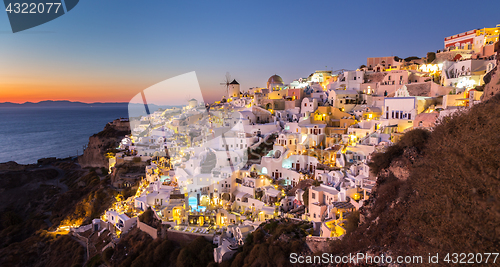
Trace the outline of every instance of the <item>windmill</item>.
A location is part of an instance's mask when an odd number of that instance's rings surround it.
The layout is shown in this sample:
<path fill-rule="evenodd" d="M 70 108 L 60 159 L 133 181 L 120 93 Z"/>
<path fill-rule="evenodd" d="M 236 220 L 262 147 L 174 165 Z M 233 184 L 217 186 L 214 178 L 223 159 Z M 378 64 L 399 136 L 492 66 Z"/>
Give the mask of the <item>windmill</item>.
<path fill-rule="evenodd" d="M 231 155 L 229 150 L 228 149 L 229 146 L 227 144 L 226 138 L 223 131 L 223 133 L 221 133 L 221 138 L 223 146 L 223 147 L 227 148 L 226 149 L 227 158 L 230 166 L 233 174 L 235 170 L 233 163 L 231 159 Z M 223 83 L 220 84 L 226 87 L 227 99 L 229 99 L 229 89 L 230 85 L 234 84 L 234 83 L 238 84 L 235 79 L 232 82 L 230 73 L 226 71 L 225 80 Z M 215 139 L 215 133 L 212 128 L 212 123 L 211 126 L 212 135 Z"/>
<path fill-rule="evenodd" d="M 228 71 L 227 73 L 226 71 L 225 79 L 226 80 L 222 83 L 219 84 L 225 86 L 227 97 L 228 99 L 229 97 L 229 88 L 231 81 L 231 76 Z"/>

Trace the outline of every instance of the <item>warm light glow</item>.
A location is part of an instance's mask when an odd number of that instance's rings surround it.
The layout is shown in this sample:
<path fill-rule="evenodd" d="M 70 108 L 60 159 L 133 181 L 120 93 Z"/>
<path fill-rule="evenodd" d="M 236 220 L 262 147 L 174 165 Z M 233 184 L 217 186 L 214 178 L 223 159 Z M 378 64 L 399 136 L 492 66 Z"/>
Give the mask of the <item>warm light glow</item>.
<path fill-rule="evenodd" d="M 421 66 L 419 68 L 422 72 L 426 72 L 434 74 L 435 73 L 442 70 L 442 64 L 425 64 Z"/>

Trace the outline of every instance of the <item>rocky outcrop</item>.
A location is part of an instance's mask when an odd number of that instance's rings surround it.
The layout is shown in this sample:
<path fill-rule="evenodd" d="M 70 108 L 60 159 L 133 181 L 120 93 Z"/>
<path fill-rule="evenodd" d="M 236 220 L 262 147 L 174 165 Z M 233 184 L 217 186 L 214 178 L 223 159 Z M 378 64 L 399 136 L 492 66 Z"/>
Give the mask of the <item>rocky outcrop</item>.
<path fill-rule="evenodd" d="M 19 164 L 14 161 L 8 161 L 10 162 L 0 163 L 0 172 L 3 171 L 19 171 L 24 170 L 29 166 L 27 165 L 23 165 Z"/>
<path fill-rule="evenodd" d="M 114 167 L 111 174 L 111 182 L 114 187 L 118 188 L 122 188 L 124 185 L 128 187 L 132 186 L 136 186 L 141 179 L 141 178 L 145 177 L 145 167 L 148 165 L 144 162 L 135 162 L 131 161 L 129 162 L 125 162 Z"/>
<path fill-rule="evenodd" d="M 496 94 L 500 92 L 500 69 L 499 71 L 500 65 L 499 67 L 500 61 L 500 55 L 498 54 L 500 41 L 496 45 L 496 49 L 497 53 L 496 60 L 497 58 L 496 66 L 493 70 L 486 74 L 483 79 L 485 83 L 484 88 L 484 93 L 482 97 L 482 101 L 484 101 L 488 100 L 494 96 Z"/>
<path fill-rule="evenodd" d="M 110 123 L 105 126 L 104 130 L 90 137 L 88 145 L 84 152 L 84 154 L 77 159 L 82 168 L 89 167 L 108 167 L 108 158 L 106 158 L 106 154 L 109 150 L 117 147 L 121 139 L 126 135 L 130 133 L 130 129 L 128 121 L 118 119 Z"/>

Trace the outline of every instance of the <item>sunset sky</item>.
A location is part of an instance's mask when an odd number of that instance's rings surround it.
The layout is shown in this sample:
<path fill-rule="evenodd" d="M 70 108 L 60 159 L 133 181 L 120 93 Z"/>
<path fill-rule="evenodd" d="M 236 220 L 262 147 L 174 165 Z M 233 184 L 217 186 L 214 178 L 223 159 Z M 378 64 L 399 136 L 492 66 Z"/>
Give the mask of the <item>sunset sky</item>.
<path fill-rule="evenodd" d="M 142 90 L 162 81 L 195 70 L 205 101 L 219 100 L 225 92 L 221 84 L 227 71 L 240 82 L 242 90 L 257 86 L 265 86 L 270 75 L 279 74 L 287 84 L 296 78 L 305 77 L 316 70 L 355 69 L 366 62 L 366 57 L 389 56 L 425 56 L 427 52 L 442 49 L 444 37 L 477 28 L 492 27 L 500 23 L 500 1 L 485 1 L 480 5 L 467 1 L 229 1 L 178 1 L 86 0 L 80 2 L 74 9 L 58 19 L 28 30 L 13 34 L 5 11 L 0 13 L 0 102 L 37 102 L 43 100 L 65 100 L 89 102 L 128 102 Z M 172 103 L 184 102 L 187 96 L 180 90 L 171 90 Z"/>

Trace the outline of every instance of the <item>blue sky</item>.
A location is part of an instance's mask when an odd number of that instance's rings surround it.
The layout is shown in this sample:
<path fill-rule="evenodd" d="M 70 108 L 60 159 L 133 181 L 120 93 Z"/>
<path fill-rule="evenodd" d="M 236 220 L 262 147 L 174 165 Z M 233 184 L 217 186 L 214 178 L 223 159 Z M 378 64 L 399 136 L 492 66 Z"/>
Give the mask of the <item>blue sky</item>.
<path fill-rule="evenodd" d="M 212 101 L 221 97 L 225 90 L 219 85 L 227 71 L 240 82 L 243 90 L 256 86 L 265 86 L 268 77 L 276 73 L 283 77 L 286 83 L 321 69 L 355 69 L 366 62 L 366 57 L 387 56 L 425 56 L 428 51 L 442 49 L 444 37 L 477 28 L 492 27 L 500 23 L 500 1 L 482 1 L 481 5 L 466 1 L 239 1 L 84 0 L 64 16 L 35 28 L 12 34 L 6 12 L 0 12 L 0 102 L 45 99 L 66 99 L 90 102 L 99 101 L 127 101 L 143 89 L 169 78 L 195 70 L 206 100 Z M 20 90 L 6 88 L 25 88 Z M 16 96 L 12 91 L 19 91 Z"/>

